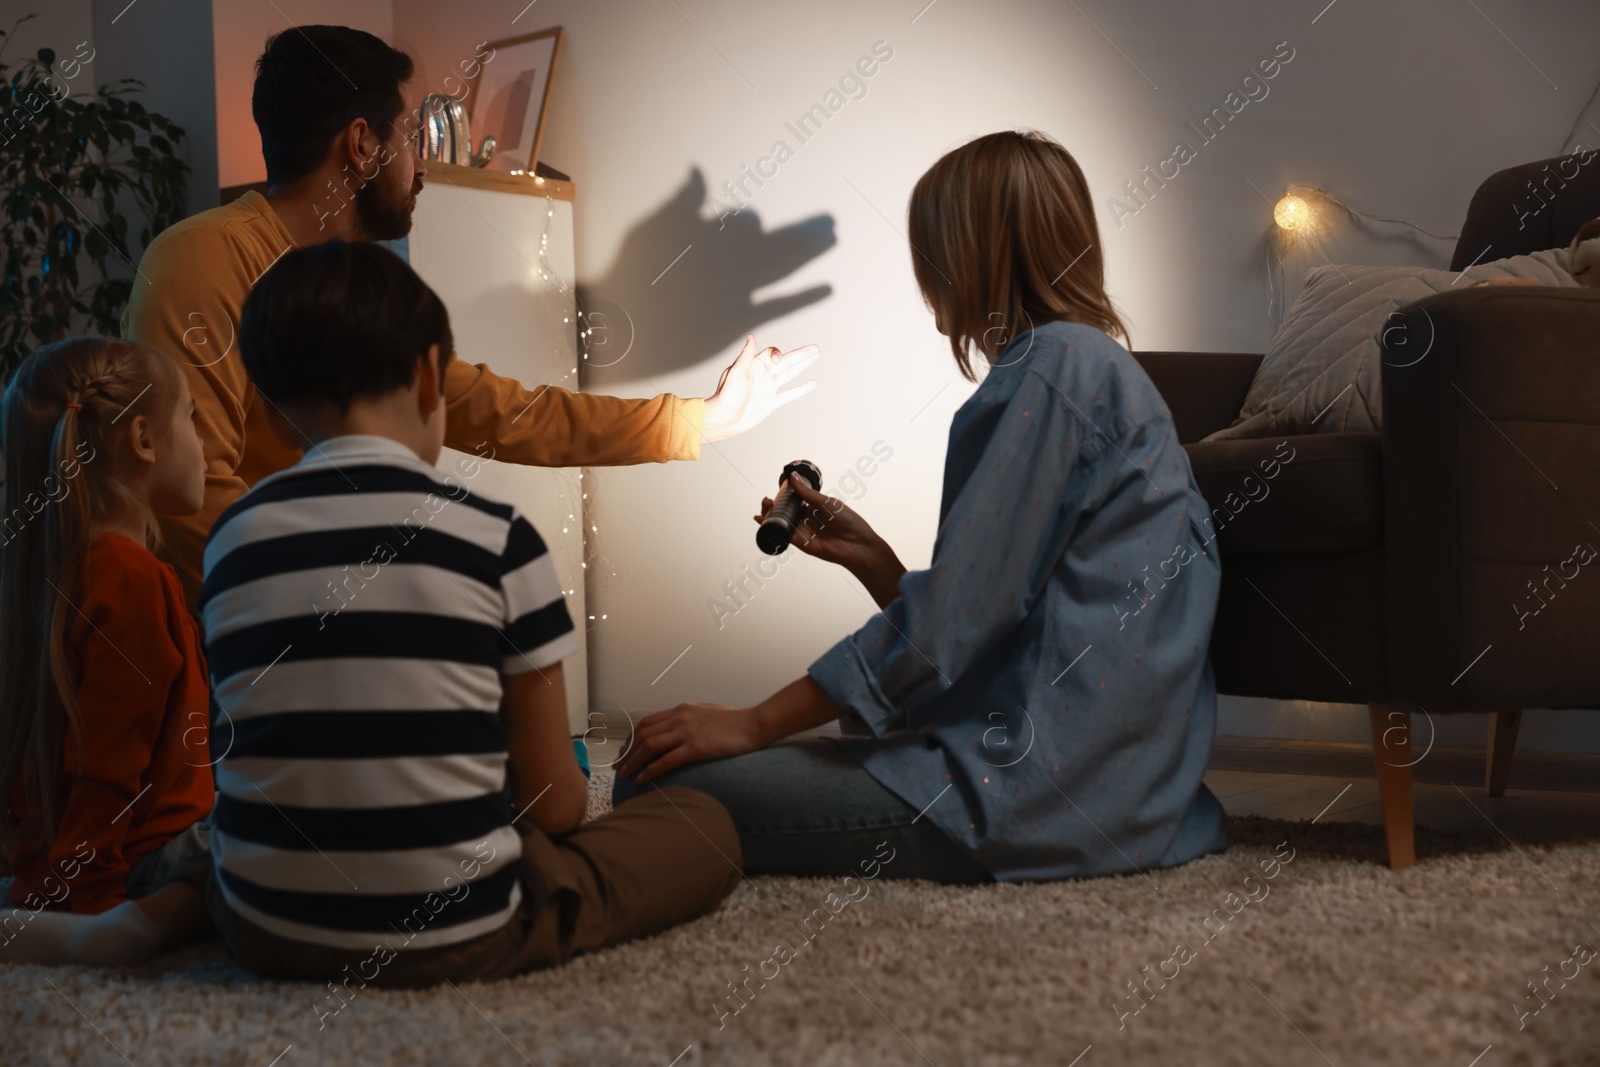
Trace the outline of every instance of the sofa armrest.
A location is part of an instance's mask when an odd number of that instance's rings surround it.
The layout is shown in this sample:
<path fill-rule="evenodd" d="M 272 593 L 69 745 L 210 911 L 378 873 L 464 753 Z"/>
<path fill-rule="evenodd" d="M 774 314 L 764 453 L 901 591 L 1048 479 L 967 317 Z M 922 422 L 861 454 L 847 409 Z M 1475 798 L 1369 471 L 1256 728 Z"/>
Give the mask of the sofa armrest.
<path fill-rule="evenodd" d="M 1259 354 L 1195 352 L 1134 352 L 1133 355 L 1153 381 L 1172 414 L 1181 444 L 1189 444 L 1232 424 L 1240 410 L 1263 357 Z"/>
<path fill-rule="evenodd" d="M 1585 545 L 1600 549 L 1600 383 L 1600 290 L 1485 286 L 1432 296 L 1397 311 L 1382 333 L 1387 634 L 1391 695 L 1435 711 L 1600 706 L 1600 657 L 1594 654 L 1594 621 L 1600 617 L 1600 560 L 1584 566 Z"/>

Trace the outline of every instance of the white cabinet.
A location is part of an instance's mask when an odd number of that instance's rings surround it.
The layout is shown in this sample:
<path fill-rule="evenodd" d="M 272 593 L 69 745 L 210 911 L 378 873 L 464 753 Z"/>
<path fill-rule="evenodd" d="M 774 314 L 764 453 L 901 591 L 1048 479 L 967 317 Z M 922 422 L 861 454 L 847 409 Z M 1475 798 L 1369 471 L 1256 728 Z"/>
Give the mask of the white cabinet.
<path fill-rule="evenodd" d="M 531 389 L 543 384 L 576 390 L 578 381 L 574 296 L 573 188 L 571 184 L 430 162 L 408 242 L 410 264 L 443 300 L 449 312 L 458 357 L 469 363 L 485 363 L 498 374 L 517 378 Z M 580 641 L 579 651 L 564 662 L 569 720 L 574 735 L 584 732 L 588 694 L 584 563 L 583 484 L 579 468 L 535 468 L 491 461 L 466 483 L 470 490 L 515 505 L 536 527 L 550 549 Z M 439 468 L 453 472 L 471 453 L 445 449 Z"/>

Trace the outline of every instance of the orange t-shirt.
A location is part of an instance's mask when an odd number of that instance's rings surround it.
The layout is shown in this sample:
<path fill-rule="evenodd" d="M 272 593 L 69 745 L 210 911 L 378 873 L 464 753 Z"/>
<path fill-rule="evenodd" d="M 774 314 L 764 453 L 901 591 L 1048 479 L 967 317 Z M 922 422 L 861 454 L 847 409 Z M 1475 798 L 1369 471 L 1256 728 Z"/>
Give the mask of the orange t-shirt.
<path fill-rule="evenodd" d="M 81 750 L 69 732 L 59 764 L 68 793 L 55 843 L 46 849 L 42 837 L 13 853 L 16 880 L 9 893 L 11 903 L 35 909 L 48 906 L 94 915 L 124 901 L 126 877 L 135 863 L 208 814 L 215 798 L 208 746 L 209 689 L 200 637 L 174 570 L 141 545 L 120 534 L 106 533 L 94 540 L 85 559 L 66 636 L 67 661 L 76 679 L 83 729 Z M 25 822 L 30 816 L 20 782 L 12 796 L 12 812 Z"/>

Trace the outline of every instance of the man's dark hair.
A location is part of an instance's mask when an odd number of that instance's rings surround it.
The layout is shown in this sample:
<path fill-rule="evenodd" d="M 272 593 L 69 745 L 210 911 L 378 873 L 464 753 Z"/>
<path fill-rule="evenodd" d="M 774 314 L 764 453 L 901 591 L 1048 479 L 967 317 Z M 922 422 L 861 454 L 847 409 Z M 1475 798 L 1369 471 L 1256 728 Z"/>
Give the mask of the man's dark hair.
<path fill-rule="evenodd" d="M 242 359 L 253 384 L 275 404 L 308 405 L 333 402 L 343 414 L 355 398 L 377 396 L 411 386 L 430 345 L 439 345 L 441 382 L 454 345 L 447 312 L 441 300 L 403 260 L 378 244 L 334 240 L 287 252 L 261 276 L 243 305 L 239 338 Z"/>
<path fill-rule="evenodd" d="M 359 116 L 386 140 L 405 106 L 400 86 L 413 76 L 412 58 L 369 33 L 344 26 L 315 25 L 289 28 L 269 38 L 257 62 L 251 109 L 260 134 L 269 184 L 290 183 L 315 171 L 326 157 L 334 137 Z"/>

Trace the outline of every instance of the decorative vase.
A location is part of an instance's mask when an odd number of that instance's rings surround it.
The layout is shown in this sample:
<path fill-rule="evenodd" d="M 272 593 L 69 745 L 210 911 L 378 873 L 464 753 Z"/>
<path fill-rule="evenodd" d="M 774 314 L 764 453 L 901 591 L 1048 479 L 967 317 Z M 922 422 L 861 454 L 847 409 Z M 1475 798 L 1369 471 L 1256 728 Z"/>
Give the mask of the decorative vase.
<path fill-rule="evenodd" d="M 420 109 L 422 123 L 419 133 L 419 147 L 422 158 L 426 161 L 481 167 L 487 166 L 495 150 L 495 138 L 491 136 L 484 137 L 476 153 L 472 151 L 469 120 L 460 100 L 447 94 L 433 93 L 423 99 Z"/>

